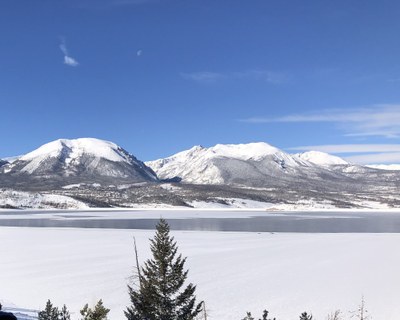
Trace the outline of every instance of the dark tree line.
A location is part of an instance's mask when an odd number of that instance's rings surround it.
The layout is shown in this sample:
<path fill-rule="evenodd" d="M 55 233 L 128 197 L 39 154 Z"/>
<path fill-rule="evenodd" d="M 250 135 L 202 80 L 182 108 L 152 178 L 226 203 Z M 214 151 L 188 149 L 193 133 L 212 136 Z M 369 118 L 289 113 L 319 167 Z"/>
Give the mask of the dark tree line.
<path fill-rule="evenodd" d="M 71 316 L 65 304 L 61 309 L 52 305 L 49 299 L 46 304 L 45 309 L 38 313 L 38 320 L 71 320 Z M 82 318 L 79 320 L 107 320 L 107 316 L 110 310 L 104 307 L 102 300 L 99 300 L 92 310 L 87 303 L 80 311 Z"/>

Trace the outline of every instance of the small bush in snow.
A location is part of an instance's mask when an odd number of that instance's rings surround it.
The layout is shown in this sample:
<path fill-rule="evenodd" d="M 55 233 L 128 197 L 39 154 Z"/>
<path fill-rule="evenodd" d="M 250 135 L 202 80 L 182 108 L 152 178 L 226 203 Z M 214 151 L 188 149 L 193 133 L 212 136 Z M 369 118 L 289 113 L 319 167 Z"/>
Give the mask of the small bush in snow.
<path fill-rule="evenodd" d="M 45 309 L 39 312 L 38 316 L 38 320 L 70 320 L 70 314 L 65 304 L 61 310 L 61 311 L 56 307 L 52 304 L 50 300 L 48 300 L 46 304 Z"/>
<path fill-rule="evenodd" d="M 263 311 L 262 319 L 260 317 L 259 320 L 277 320 L 275 319 L 277 318 L 269 319 L 268 318 L 268 314 L 270 313 L 266 310 Z M 256 319 L 252 316 L 251 312 L 247 312 L 247 313 L 246 317 L 241 320 L 254 320 Z"/>
<path fill-rule="evenodd" d="M 95 306 L 93 310 L 87 306 L 89 305 L 87 304 L 85 305 L 81 311 L 80 309 L 80 314 L 84 317 L 80 320 L 107 320 L 107 316 L 110 310 L 110 309 L 105 308 L 101 299 L 100 299 Z"/>

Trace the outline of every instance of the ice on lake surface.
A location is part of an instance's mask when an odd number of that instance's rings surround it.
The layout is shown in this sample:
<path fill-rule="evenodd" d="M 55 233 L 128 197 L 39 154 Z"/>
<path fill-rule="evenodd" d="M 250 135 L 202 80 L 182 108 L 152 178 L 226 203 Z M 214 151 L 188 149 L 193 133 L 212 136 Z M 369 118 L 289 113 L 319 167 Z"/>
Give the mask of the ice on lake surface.
<path fill-rule="evenodd" d="M 167 219 L 172 230 L 215 231 L 269 232 L 294 232 L 317 233 L 400 233 L 400 213 L 394 212 L 366 212 L 360 211 L 338 212 L 276 212 L 254 211 L 232 211 L 228 213 L 219 211 L 176 211 L 172 210 L 166 211 L 110 211 L 6 211 L 0 212 L 0 226 L 33 227 L 105 228 L 114 229 L 154 229 L 158 219 L 162 216 Z"/>

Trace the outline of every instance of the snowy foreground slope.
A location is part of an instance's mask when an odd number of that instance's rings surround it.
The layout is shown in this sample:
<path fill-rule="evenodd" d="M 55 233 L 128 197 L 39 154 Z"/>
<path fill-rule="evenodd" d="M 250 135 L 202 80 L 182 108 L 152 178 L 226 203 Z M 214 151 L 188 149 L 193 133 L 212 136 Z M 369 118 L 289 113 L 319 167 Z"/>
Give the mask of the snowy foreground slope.
<path fill-rule="evenodd" d="M 298 315 L 305 310 L 312 312 L 315 319 L 326 319 L 327 314 L 339 308 L 344 312 L 345 319 L 349 318 L 348 311 L 355 310 L 363 294 L 370 313 L 375 320 L 398 320 L 400 312 L 400 272 L 400 255 L 397 250 L 400 234 L 310 234 L 207 232 L 173 232 L 182 253 L 188 257 L 189 279 L 197 285 L 197 297 L 206 301 L 210 320 L 228 320 L 243 319 L 246 310 L 259 314 L 265 307 L 280 320 L 298 319 Z M 87 302 L 92 304 L 102 297 L 106 306 L 111 308 L 110 320 L 124 320 L 123 311 L 129 302 L 126 285 L 130 281 L 134 262 L 132 236 L 136 237 L 141 262 L 149 256 L 148 241 L 153 235 L 153 231 L 88 229 L 8 228 L 1 227 L 0 232 L 0 256 L 5 257 L 0 265 L 0 299 L 6 308 L 15 306 L 36 310 L 42 308 L 49 297 L 57 305 L 67 304 L 73 312 L 73 319 L 78 319 L 78 310 Z"/>

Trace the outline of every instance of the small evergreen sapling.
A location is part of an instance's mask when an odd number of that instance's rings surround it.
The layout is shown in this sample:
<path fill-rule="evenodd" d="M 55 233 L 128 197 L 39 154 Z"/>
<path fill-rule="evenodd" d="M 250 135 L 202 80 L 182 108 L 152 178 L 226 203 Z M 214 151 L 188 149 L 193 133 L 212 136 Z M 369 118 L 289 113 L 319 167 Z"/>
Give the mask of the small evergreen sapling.
<path fill-rule="evenodd" d="M 308 315 L 307 312 L 303 312 L 300 316 L 300 318 L 298 319 L 303 320 L 311 320 L 313 319 L 312 315 Z"/>
<path fill-rule="evenodd" d="M 93 310 L 86 304 L 80 311 L 80 314 L 84 317 L 80 320 L 107 320 L 107 316 L 110 310 L 104 307 L 102 300 L 100 299 L 95 306 Z"/>
<path fill-rule="evenodd" d="M 61 312 L 56 306 L 55 308 L 49 299 L 46 304 L 46 305 L 45 309 L 39 312 L 38 316 L 38 320 L 70 320 L 70 314 L 65 304 L 61 310 Z"/>
<path fill-rule="evenodd" d="M 38 320 L 59 320 L 58 315 L 59 317 L 59 311 L 57 307 L 54 307 L 50 300 L 48 300 L 46 304 L 45 309 L 39 312 L 38 316 Z"/>
<path fill-rule="evenodd" d="M 188 272 L 184 267 L 186 260 L 181 254 L 177 254 L 178 248 L 174 239 L 169 234 L 169 226 L 165 220 L 161 219 L 157 226 L 154 238 L 150 240 L 151 244 L 152 259 L 147 260 L 142 268 L 138 269 L 138 289 L 128 285 L 131 304 L 124 313 L 128 320 L 194 320 L 202 310 L 201 303 L 196 305 L 195 291 L 196 287 L 191 283 L 184 287 Z"/>
<path fill-rule="evenodd" d="M 270 319 L 268 319 L 268 314 L 270 313 L 266 310 L 263 311 L 262 319 L 259 318 L 259 320 L 276 320 L 276 318 Z M 251 312 L 247 312 L 247 313 L 246 317 L 241 320 L 254 320 L 256 319 L 252 316 Z"/>
<path fill-rule="evenodd" d="M 246 317 L 241 320 L 255 320 L 254 316 L 253 318 L 251 312 L 247 312 Z"/>
<path fill-rule="evenodd" d="M 71 320 L 70 313 L 67 308 L 65 304 L 64 303 L 63 307 L 59 313 L 59 318 L 57 319 L 62 320 Z"/>

